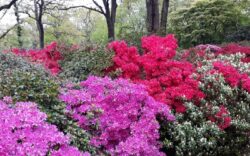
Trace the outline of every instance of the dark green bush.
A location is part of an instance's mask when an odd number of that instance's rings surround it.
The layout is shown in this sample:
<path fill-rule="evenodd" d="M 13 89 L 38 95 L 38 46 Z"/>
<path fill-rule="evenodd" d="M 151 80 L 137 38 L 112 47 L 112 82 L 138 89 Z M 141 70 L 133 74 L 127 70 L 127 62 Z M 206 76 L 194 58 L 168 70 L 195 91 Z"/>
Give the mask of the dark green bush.
<path fill-rule="evenodd" d="M 85 79 L 90 75 L 100 76 L 104 76 L 104 69 L 110 66 L 111 66 L 112 53 L 105 50 L 105 48 L 101 47 L 96 47 L 94 48 L 90 48 L 77 51 L 69 53 L 64 53 L 64 60 L 60 63 L 62 68 L 62 72 L 59 75 L 60 78 L 70 80 L 74 82 L 78 82 Z"/>
<path fill-rule="evenodd" d="M 243 19 L 244 21 L 246 18 L 239 7 L 230 1 L 226 0 L 214 0 L 210 1 L 198 1 L 193 7 L 177 11 L 171 15 L 170 20 L 170 26 L 169 30 L 176 35 L 181 45 L 185 48 L 199 44 L 214 43 L 218 44 L 226 41 L 226 37 L 227 35 L 237 31 L 239 26 L 244 25 Z"/>
<path fill-rule="evenodd" d="M 226 37 L 227 41 L 232 42 L 246 41 L 250 41 L 250 26 L 243 26 L 239 28 L 238 29 L 238 30 L 234 32 L 227 35 Z"/>
<path fill-rule="evenodd" d="M 4 96 L 11 96 L 14 100 L 23 101 L 33 101 L 43 106 L 48 107 L 54 102 L 57 101 L 58 91 L 59 85 L 40 65 L 32 64 L 18 57 L 11 54 L 6 54 L 0 53 L 0 89 L 1 87 L 0 94 L 0 99 Z"/>

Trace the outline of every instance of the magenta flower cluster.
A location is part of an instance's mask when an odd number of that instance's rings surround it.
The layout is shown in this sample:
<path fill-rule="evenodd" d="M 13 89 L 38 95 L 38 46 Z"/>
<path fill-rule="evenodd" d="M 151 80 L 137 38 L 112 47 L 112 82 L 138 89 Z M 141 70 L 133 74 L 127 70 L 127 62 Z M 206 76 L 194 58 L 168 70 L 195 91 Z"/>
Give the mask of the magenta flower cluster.
<path fill-rule="evenodd" d="M 0 155 L 3 156 L 15 155 L 16 156 L 28 156 L 26 155 L 35 156 L 44 156 L 48 154 L 52 156 L 62 156 L 66 154 L 68 156 L 90 156 L 89 153 L 85 153 L 79 152 L 77 148 L 69 146 L 69 137 L 65 136 L 62 132 L 59 132 L 56 126 L 50 124 L 45 122 L 46 118 L 46 114 L 39 111 L 35 103 L 27 102 L 17 102 L 14 106 L 10 97 L 6 97 L 2 100 L 0 100 Z"/>
<path fill-rule="evenodd" d="M 72 89 L 65 90 L 59 98 L 67 104 L 67 108 L 69 115 L 76 119 L 81 127 L 91 132 L 93 137 L 92 136 L 91 143 L 96 146 L 103 148 L 112 155 L 128 156 L 129 155 L 151 155 L 158 156 L 165 155 L 164 153 L 160 152 L 159 131 L 160 126 L 157 120 L 158 116 L 171 121 L 175 120 L 175 117 L 170 113 L 170 109 L 167 105 L 156 101 L 151 97 L 148 94 L 143 85 L 131 84 L 128 80 L 120 79 L 112 80 L 107 77 L 103 78 L 93 77 L 89 77 L 87 80 L 80 83 L 80 89 Z"/>

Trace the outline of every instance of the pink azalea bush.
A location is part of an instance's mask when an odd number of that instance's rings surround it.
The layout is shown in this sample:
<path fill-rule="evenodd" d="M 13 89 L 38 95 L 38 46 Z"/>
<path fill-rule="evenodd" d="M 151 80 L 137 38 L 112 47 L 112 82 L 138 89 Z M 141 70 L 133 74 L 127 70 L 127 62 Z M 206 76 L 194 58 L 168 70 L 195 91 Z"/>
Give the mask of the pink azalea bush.
<path fill-rule="evenodd" d="M 31 102 L 18 102 L 14 105 L 12 104 L 12 100 L 10 97 L 6 97 L 2 100 L 0 100 L 0 136 L 0 155 L 16 155 L 20 156 L 33 155 L 45 155 L 49 154 L 52 156 L 60 156 L 64 155 L 73 156 L 90 156 L 90 154 L 81 152 L 76 148 L 69 145 L 70 137 L 66 136 L 61 132 L 59 132 L 56 126 L 49 124 L 45 122 L 46 118 L 46 114 L 39 111 L 36 104 Z"/>
<path fill-rule="evenodd" d="M 151 97 L 150 97 L 145 89 L 142 85 L 133 84 L 126 80 L 122 79 L 111 80 L 109 77 L 102 78 L 94 77 L 89 77 L 86 81 L 80 82 L 80 89 L 74 89 L 71 87 L 67 90 L 63 92 L 59 98 L 67 104 L 67 108 L 68 114 L 74 118 L 83 129 L 90 131 L 93 136 L 91 142 L 94 146 L 101 147 L 108 151 L 109 154 L 114 155 L 166 155 L 158 150 L 161 146 L 160 142 L 158 141 L 160 136 L 158 131 L 160 126 L 157 120 L 158 115 L 162 115 L 158 117 L 164 118 L 169 121 L 172 121 L 176 118 L 171 114 L 167 105 L 156 101 Z"/>
<path fill-rule="evenodd" d="M 58 49 L 58 46 L 56 42 L 52 42 L 52 43 L 48 45 L 43 49 L 32 49 L 28 50 L 15 48 L 12 49 L 11 52 L 19 56 L 25 57 L 26 58 L 30 61 L 41 64 L 47 69 L 54 75 L 56 75 L 60 72 L 61 68 L 58 61 L 63 59 L 61 54 Z"/>

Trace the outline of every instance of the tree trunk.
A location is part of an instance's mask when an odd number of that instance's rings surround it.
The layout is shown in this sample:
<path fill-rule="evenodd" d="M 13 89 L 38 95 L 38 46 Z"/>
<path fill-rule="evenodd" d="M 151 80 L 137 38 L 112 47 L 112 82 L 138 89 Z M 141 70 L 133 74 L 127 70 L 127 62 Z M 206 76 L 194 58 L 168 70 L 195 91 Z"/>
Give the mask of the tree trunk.
<path fill-rule="evenodd" d="M 111 41 L 115 40 L 115 25 L 116 15 L 117 5 L 117 1 L 115 0 L 111 0 L 111 10 L 110 10 L 108 1 L 106 1 L 105 0 L 104 5 L 106 12 L 104 15 L 106 20 L 108 31 L 108 40 Z"/>
<path fill-rule="evenodd" d="M 40 4 L 38 4 L 37 0 L 34 0 L 35 12 L 35 18 L 37 27 L 39 34 L 39 40 L 40 48 L 43 49 L 44 47 L 44 29 L 42 21 L 43 11 L 44 4 L 44 0 L 39 1 L 42 3 Z"/>
<path fill-rule="evenodd" d="M 155 33 L 158 32 L 160 26 L 159 19 L 160 19 L 159 16 L 159 1 L 157 0 L 146 0 L 147 16 L 146 20 L 147 30 L 149 34 Z"/>
<path fill-rule="evenodd" d="M 39 34 L 39 40 L 40 48 L 43 49 L 44 47 L 44 30 L 42 21 L 37 20 L 39 21 L 35 22 L 37 23 L 37 26 Z"/>
<path fill-rule="evenodd" d="M 14 3 L 14 10 L 16 18 L 17 24 L 17 28 L 16 32 L 17 34 L 17 38 L 19 46 L 20 47 L 22 48 L 23 47 L 22 36 L 22 31 L 20 17 L 19 13 L 19 9 L 16 3 Z"/>
<path fill-rule="evenodd" d="M 115 40 L 115 26 L 113 22 L 112 23 L 111 19 L 107 19 L 106 17 L 107 26 L 108 30 L 108 40 L 111 41 Z"/>
<path fill-rule="evenodd" d="M 163 0 L 163 4 L 161 14 L 160 30 L 160 34 L 164 36 L 165 34 L 166 36 L 167 26 L 168 15 L 169 5 L 169 0 Z"/>

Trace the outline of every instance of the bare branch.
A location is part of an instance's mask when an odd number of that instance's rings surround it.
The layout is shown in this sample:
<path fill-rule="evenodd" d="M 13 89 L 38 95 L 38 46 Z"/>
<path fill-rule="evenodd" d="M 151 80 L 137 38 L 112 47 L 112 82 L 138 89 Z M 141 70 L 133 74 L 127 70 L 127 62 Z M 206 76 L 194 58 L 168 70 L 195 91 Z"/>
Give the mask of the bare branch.
<path fill-rule="evenodd" d="M 10 3 L 2 6 L 0 6 L 0 11 L 6 9 L 10 9 L 10 7 L 18 0 L 12 0 Z"/>
<path fill-rule="evenodd" d="M 95 5 L 101 10 L 101 12 L 105 13 L 102 7 L 94 0 L 92 0 Z"/>
<path fill-rule="evenodd" d="M 65 8 L 59 8 L 59 10 L 68 10 L 72 9 L 83 8 L 97 12 L 101 14 L 105 14 L 106 13 L 102 10 L 99 10 L 95 8 L 89 7 L 84 5 L 80 5 L 78 6 L 73 6 Z"/>
<path fill-rule="evenodd" d="M 20 11 L 17 13 L 21 13 L 26 14 L 31 18 L 35 20 L 37 19 L 31 15 L 28 11 Z"/>
<path fill-rule="evenodd" d="M 8 10 L 5 10 L 1 17 L 0 18 L 1 21 L 6 14 Z"/>
<path fill-rule="evenodd" d="M 0 39 L 2 39 L 12 30 L 18 25 L 18 23 L 16 24 L 10 28 L 6 30 L 3 34 L 0 35 Z"/>

